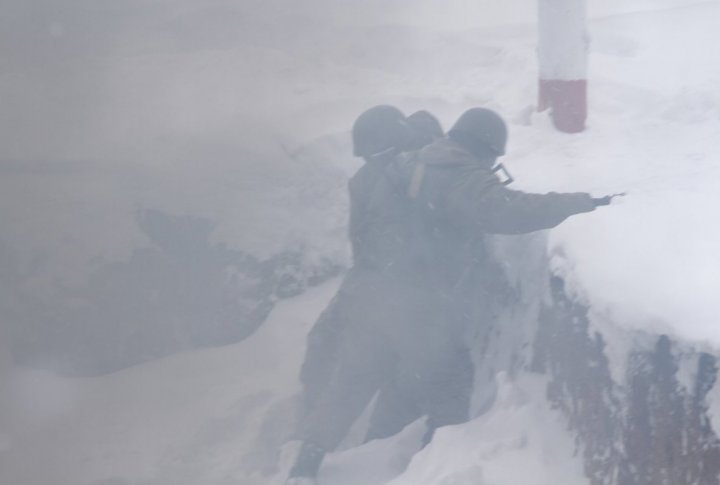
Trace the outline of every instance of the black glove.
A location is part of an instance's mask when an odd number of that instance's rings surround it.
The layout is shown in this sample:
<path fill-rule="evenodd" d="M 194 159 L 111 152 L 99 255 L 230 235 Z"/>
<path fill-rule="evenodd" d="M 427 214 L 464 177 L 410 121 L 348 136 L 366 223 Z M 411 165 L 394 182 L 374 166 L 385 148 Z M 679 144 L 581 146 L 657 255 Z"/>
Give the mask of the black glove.
<path fill-rule="evenodd" d="M 615 194 L 597 198 L 592 198 L 592 201 L 595 207 L 603 206 L 607 206 L 611 204 L 613 199 L 616 197 L 620 197 L 625 196 L 625 193 L 618 193 L 620 194 Z"/>
<path fill-rule="evenodd" d="M 592 198 L 592 201 L 595 207 L 604 206 L 610 205 L 612 201 L 612 196 L 606 196 L 604 197 L 596 198 Z"/>

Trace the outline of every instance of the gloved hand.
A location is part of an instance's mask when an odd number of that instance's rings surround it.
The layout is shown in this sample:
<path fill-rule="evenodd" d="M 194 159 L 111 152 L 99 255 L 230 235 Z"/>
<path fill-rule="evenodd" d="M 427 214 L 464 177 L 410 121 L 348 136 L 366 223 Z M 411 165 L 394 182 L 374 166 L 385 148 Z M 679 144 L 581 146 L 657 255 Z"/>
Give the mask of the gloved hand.
<path fill-rule="evenodd" d="M 603 206 L 607 206 L 611 204 L 613 199 L 616 197 L 622 197 L 626 195 L 625 193 L 618 193 L 620 194 L 615 194 L 597 198 L 592 198 L 592 201 L 595 206 L 596 207 Z"/>
<path fill-rule="evenodd" d="M 605 197 L 596 198 L 592 198 L 592 201 L 595 207 L 604 206 L 610 205 L 612 201 L 612 196 L 603 196 Z"/>

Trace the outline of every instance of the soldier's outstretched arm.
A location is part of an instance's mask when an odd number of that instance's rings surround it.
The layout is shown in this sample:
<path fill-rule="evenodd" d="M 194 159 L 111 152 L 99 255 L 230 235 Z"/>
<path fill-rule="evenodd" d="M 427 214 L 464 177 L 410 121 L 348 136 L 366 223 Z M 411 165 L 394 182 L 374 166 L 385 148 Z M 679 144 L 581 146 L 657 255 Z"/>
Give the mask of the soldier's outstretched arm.
<path fill-rule="evenodd" d="M 451 208 L 455 208 L 460 216 L 469 223 L 477 225 L 480 231 L 493 234 L 522 234 L 555 227 L 572 215 L 593 211 L 596 205 L 589 193 L 557 193 L 537 194 L 508 189 L 503 185 L 487 170 L 476 170 L 466 176 L 456 187 L 449 200 Z"/>

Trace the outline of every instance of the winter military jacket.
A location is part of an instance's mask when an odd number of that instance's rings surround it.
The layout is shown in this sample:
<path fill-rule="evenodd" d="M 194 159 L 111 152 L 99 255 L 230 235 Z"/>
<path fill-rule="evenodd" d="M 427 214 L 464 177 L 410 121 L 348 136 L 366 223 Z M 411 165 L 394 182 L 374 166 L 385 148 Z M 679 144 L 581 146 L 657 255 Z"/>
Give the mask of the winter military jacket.
<path fill-rule="evenodd" d="M 522 234 L 555 227 L 571 215 L 595 210 L 589 193 L 560 193 L 534 194 L 510 189 L 503 185 L 493 171 L 494 160 L 483 160 L 473 155 L 458 143 L 450 139 L 444 139 L 424 148 L 415 158 L 402 161 L 400 169 L 407 181 L 407 195 L 416 211 L 415 237 L 419 240 L 426 274 L 431 274 L 437 283 L 447 288 L 458 286 L 471 265 L 484 265 L 486 261 L 484 238 L 488 234 Z"/>
<path fill-rule="evenodd" d="M 381 156 L 368 160 L 349 181 L 350 207 L 349 236 L 352 247 L 354 264 L 360 268 L 380 271 L 394 275 L 402 275 L 411 270 L 414 263 L 408 251 L 408 247 L 415 235 L 409 225 L 408 213 L 411 203 L 406 194 L 407 184 L 407 155 L 392 151 Z"/>
<path fill-rule="evenodd" d="M 328 336 L 335 340 L 357 340 L 364 334 L 369 332 L 385 338 L 406 337 L 409 330 L 436 326 L 440 317 L 430 317 L 441 306 L 435 300 L 432 278 L 427 277 L 427 265 L 417 248 L 424 247 L 426 240 L 422 231 L 418 229 L 416 204 L 407 195 L 407 183 L 411 168 L 410 161 L 417 159 L 417 155 L 389 151 L 385 154 L 368 159 L 349 182 L 350 204 L 349 235 L 352 247 L 354 264 L 346 276 L 329 310 L 322 318 L 322 324 L 310 336 L 317 341 L 323 340 Z M 309 363 L 306 375 L 313 372 L 309 367 L 318 368 L 324 366 L 319 359 L 317 363 Z M 309 348 L 319 346 L 313 342 L 309 342 Z"/>
<path fill-rule="evenodd" d="M 414 177 L 417 187 L 412 187 L 413 195 L 425 206 L 429 213 L 435 213 L 435 217 L 442 217 L 476 232 L 490 234 L 522 234 L 555 227 L 572 215 L 591 211 L 595 208 L 590 195 L 585 193 L 558 193 L 536 194 L 509 189 L 501 183 L 492 170 L 493 160 L 482 160 L 475 157 L 454 140 L 445 139 L 432 144 L 421 151 L 415 167 Z M 417 171 L 423 171 L 422 180 L 418 181 Z"/>
<path fill-rule="evenodd" d="M 377 349 L 388 343 L 395 343 L 398 348 L 402 347 L 399 343 L 419 325 L 422 318 L 432 313 L 425 308 L 431 300 L 424 294 L 418 296 L 418 286 L 407 284 L 409 267 L 406 248 L 410 232 L 405 225 L 408 200 L 405 194 L 406 183 L 395 158 L 404 156 L 393 150 L 367 160 L 349 182 L 350 208 L 349 235 L 352 247 L 354 263 L 332 301 L 320 317 L 308 336 L 306 356 L 300 375 L 304 390 L 300 422 L 304 423 L 332 381 L 339 365 L 348 365 L 359 358 L 361 369 L 368 359 L 360 358 L 344 349 L 357 347 L 358 342 L 367 342 L 367 352 L 371 360 L 375 360 Z M 337 425 L 328 422 L 329 430 Z"/>

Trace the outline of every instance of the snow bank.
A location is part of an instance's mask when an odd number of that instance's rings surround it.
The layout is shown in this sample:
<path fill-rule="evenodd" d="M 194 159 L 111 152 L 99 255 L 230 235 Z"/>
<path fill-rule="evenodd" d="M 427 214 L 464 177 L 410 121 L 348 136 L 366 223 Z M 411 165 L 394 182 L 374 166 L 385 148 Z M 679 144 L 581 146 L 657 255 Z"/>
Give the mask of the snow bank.
<path fill-rule="evenodd" d="M 233 484 L 280 485 L 292 459 L 292 447 L 286 444 L 283 456 L 278 453 L 292 426 L 292 396 L 298 389 L 297 373 L 304 352 L 304 337 L 324 304 L 337 289 L 337 280 L 278 304 L 262 329 L 246 341 L 228 347 L 186 353 L 95 379 L 65 379 L 22 369 L 11 378 L 12 416 L 17 425 L 10 449 L 0 452 L 0 483 L 95 485 L 101 483 L 137 483 L 158 485 Z M 330 455 L 320 472 L 321 485 L 404 485 L 480 485 L 524 483 L 584 485 L 580 460 L 573 457 L 573 443 L 559 416 L 545 401 L 534 398 L 543 394 L 546 383 L 538 377 L 512 382 L 502 374 L 498 376 L 498 397 L 490 411 L 468 424 L 440 429 L 431 444 L 415 456 L 426 428 L 420 420 L 395 437 Z"/>
<path fill-rule="evenodd" d="M 536 399 L 544 393 L 545 385 L 542 379 L 524 378 L 516 382 L 511 382 L 502 374 L 498 374 L 498 397 L 492 409 L 482 416 L 464 425 L 440 428 L 434 437 L 432 443 L 414 457 L 407 471 L 400 477 L 392 481 L 389 485 L 504 485 L 530 483 L 537 485 L 581 485 L 589 482 L 584 478 L 581 460 L 574 456 L 574 444 L 560 415 L 551 409 L 546 401 Z"/>
<path fill-rule="evenodd" d="M 436 112 L 447 126 L 469 106 L 486 105 L 503 113 L 512 125 L 507 165 L 521 190 L 586 190 L 598 195 L 629 192 L 618 204 L 572 219 L 549 234 L 553 269 L 567 280 L 573 293 L 591 304 L 596 322 L 611 321 L 626 328 L 674 333 L 678 337 L 720 345 L 720 303 L 715 295 L 720 287 L 720 230 L 714 221 L 719 202 L 720 65 L 716 62 L 720 3 L 673 0 L 591 1 L 590 115 L 588 132 L 571 136 L 555 133 L 545 115 L 532 115 L 536 85 L 533 1 L 491 2 L 326 2 L 312 4 L 329 10 L 312 20 L 297 6 L 286 12 L 287 2 L 251 2 L 236 12 L 231 2 L 153 2 L 146 16 L 125 23 L 97 45 L 84 42 L 86 24 L 106 25 L 116 12 L 101 12 L 89 20 L 68 11 L 32 32 L 50 35 L 37 65 L 14 62 L 2 83 L 4 112 L 19 115 L 4 122 L 0 189 L 5 240 L 20 251 L 26 289 L 33 294 L 78 275 L 147 243 L 132 224 L 136 208 L 149 207 L 218 220 L 217 240 L 261 256 L 291 248 L 347 262 L 345 181 L 358 165 L 351 157 L 347 131 L 356 114 L 373 103 L 396 103 L 407 112 L 423 108 Z M 334 292 L 334 283 L 279 306 L 257 336 L 236 346 L 185 354 L 97 380 L 60 380 L 36 373 L 16 376 L 20 429 L 0 469 L 0 481 L 30 485 L 60 482 L 185 484 L 263 483 L 251 467 L 272 467 L 274 456 L 253 454 L 263 415 L 270 409 L 282 419 L 284 401 L 293 393 L 305 331 Z M 520 483 L 530 472 L 544 483 L 582 483 L 572 446 L 552 411 L 526 397 L 539 391 L 537 382 L 503 383 L 501 398 L 490 412 L 465 427 L 445 428 L 396 483 L 476 483 L 479 476 L 488 484 Z M 369 460 L 389 451 L 382 447 L 358 452 Z M 218 19 L 234 19 L 248 29 L 237 29 L 232 21 L 214 30 Z M 75 56 L 78 44 L 90 50 Z"/>
<path fill-rule="evenodd" d="M 655 332 L 667 332 L 683 338 L 720 345 L 720 304 L 716 296 L 720 283 L 720 229 L 713 221 L 720 204 L 720 145 L 716 142 L 720 121 L 720 97 L 707 88 L 720 79 L 720 69 L 709 46 L 717 41 L 716 20 L 720 14 L 720 4 L 714 1 L 700 6 L 658 13 L 626 16 L 593 24 L 598 45 L 605 46 L 620 35 L 633 41 L 634 48 L 622 55 L 599 52 L 593 56 L 594 72 L 590 128 L 584 136 L 565 140 L 562 147 L 551 141 L 560 161 L 551 175 L 570 179 L 565 187 L 573 185 L 599 194 L 629 192 L 617 205 L 570 221 L 551 233 L 555 268 L 573 282 L 575 290 L 592 305 L 593 312 L 619 324 Z"/>
<path fill-rule="evenodd" d="M 305 336 L 320 311 L 336 290 L 338 281 L 333 281 L 310 291 L 301 297 L 278 304 L 262 329 L 249 339 L 236 345 L 187 353 L 125 370 L 102 378 L 86 379 L 64 379 L 28 370 L 17 370 L 10 384 L 11 409 L 15 432 L 11 448 L 0 455 L 0 484 L 45 485 L 49 483 L 85 485 L 104 483 L 138 483 L 180 485 L 243 483 L 248 484 L 268 483 L 266 475 L 277 465 L 277 453 L 292 425 L 291 397 L 298 389 L 298 370 L 303 357 Z"/>

